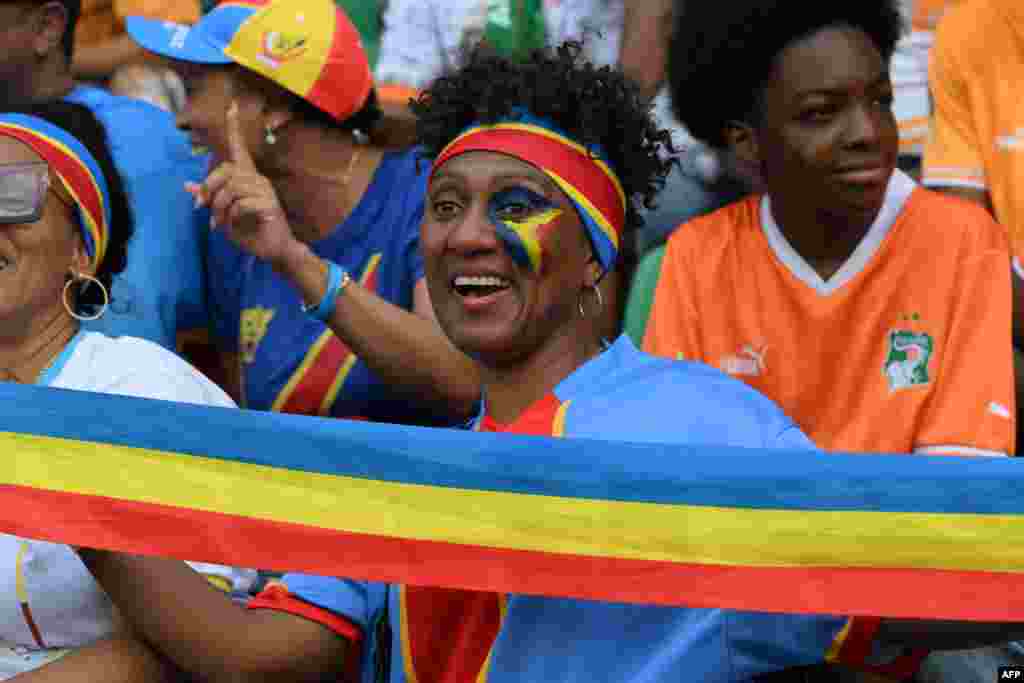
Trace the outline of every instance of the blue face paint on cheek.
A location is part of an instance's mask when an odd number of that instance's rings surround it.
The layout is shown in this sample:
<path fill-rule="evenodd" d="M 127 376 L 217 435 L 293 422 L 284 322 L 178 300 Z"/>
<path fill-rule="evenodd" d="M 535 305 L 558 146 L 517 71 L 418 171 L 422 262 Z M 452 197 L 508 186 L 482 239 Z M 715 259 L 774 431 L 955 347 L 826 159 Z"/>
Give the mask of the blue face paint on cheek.
<path fill-rule="evenodd" d="M 537 272 L 541 271 L 544 249 L 540 239 L 546 230 L 563 212 L 545 197 L 525 188 L 518 187 L 504 190 L 494 194 L 489 201 L 487 213 L 499 237 L 506 245 L 513 259 L 520 266 Z"/>

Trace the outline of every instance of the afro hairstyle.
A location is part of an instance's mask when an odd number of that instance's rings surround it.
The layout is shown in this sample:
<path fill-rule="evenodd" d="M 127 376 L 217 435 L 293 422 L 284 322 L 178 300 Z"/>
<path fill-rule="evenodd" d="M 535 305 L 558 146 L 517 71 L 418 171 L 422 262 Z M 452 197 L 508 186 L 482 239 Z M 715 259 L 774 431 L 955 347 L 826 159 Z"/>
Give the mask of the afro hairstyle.
<path fill-rule="evenodd" d="M 462 67 L 439 77 L 410 105 L 417 118 L 417 140 L 426 158 L 435 159 L 442 149 L 469 126 L 478 123 L 492 123 L 509 117 L 516 110 L 525 109 L 532 115 L 550 121 L 582 146 L 600 146 L 620 181 L 627 199 L 626 226 L 620 240 L 620 267 L 627 272 L 632 255 L 633 233 L 642 223 L 638 205 L 651 208 L 672 163 L 663 152 L 674 152 L 669 132 L 658 128 L 636 85 L 619 71 L 606 66 L 599 68 L 583 59 L 581 43 L 568 42 L 556 47 L 533 51 L 523 62 L 498 55 L 492 50 L 480 45 L 467 54 Z"/>
<path fill-rule="evenodd" d="M 798 0 L 721 0 L 709 1 L 675 0 L 673 32 L 668 52 L 667 71 L 674 112 L 693 136 L 717 148 L 725 147 L 724 128 L 729 121 L 751 121 L 757 113 L 763 88 L 780 53 L 792 43 L 828 27 L 847 26 L 860 30 L 869 36 L 888 64 L 903 30 L 903 19 L 895 0 L 858 0 L 814 2 L 809 3 Z"/>

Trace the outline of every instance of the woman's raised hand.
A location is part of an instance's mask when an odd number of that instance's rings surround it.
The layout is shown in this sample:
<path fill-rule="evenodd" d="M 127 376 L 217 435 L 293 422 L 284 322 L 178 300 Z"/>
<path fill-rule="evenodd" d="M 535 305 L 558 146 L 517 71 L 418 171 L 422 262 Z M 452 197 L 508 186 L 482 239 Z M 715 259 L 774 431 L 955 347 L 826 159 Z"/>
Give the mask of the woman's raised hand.
<path fill-rule="evenodd" d="M 239 119 L 237 103 L 233 102 L 226 112 L 227 158 L 210 173 L 202 184 L 187 183 L 186 188 L 195 198 L 197 207 L 208 206 L 211 211 L 211 228 L 221 229 L 244 250 L 276 267 L 283 260 L 288 249 L 297 242 L 292 232 L 273 186 L 267 178 L 259 172 L 246 146 Z"/>

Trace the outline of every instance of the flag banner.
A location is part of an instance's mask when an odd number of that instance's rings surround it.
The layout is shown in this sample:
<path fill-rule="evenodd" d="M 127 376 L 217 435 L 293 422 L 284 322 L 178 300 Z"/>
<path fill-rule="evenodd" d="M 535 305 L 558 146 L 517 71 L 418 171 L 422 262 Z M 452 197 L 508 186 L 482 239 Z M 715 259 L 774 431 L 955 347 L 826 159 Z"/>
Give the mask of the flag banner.
<path fill-rule="evenodd" d="M 0 488 L 0 531 L 27 537 L 133 553 L 391 582 L 617 601 L 769 611 L 981 620 L 1024 620 L 1024 465 L 1012 459 L 838 454 L 557 439 L 411 427 L 206 407 L 0 383 L 0 447 L 5 463 Z"/>

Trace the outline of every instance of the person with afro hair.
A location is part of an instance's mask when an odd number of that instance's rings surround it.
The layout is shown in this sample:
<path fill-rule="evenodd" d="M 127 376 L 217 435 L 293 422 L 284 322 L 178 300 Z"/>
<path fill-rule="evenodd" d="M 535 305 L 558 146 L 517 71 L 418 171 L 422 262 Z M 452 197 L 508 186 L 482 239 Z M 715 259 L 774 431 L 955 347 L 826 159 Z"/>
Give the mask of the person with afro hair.
<path fill-rule="evenodd" d="M 607 345 L 588 323 L 603 301 L 596 284 L 613 268 L 640 204 L 656 190 L 666 170 L 659 154 L 663 134 L 651 125 L 635 89 L 619 73 L 580 61 L 577 46 L 537 52 L 520 66 L 477 50 L 462 69 L 439 79 L 416 103 L 421 150 L 432 160 L 421 239 L 427 281 L 440 325 L 456 347 L 478 360 L 487 391 L 471 427 L 482 431 L 679 444 L 811 448 L 809 441 L 775 405 L 740 382 L 698 364 L 673 362 L 643 354 L 624 336 Z M 97 644 L 92 653 L 136 663 L 139 681 L 154 667 L 204 680 L 325 680 L 430 681 L 575 681 L 735 683 L 784 667 L 821 660 L 830 651 L 862 661 L 870 647 L 844 648 L 844 637 L 862 647 L 873 632 L 899 643 L 907 631 L 930 633 L 928 624 L 887 622 L 864 631 L 844 617 L 764 614 L 601 602 L 513 593 L 505 595 L 439 587 L 385 584 L 289 573 L 242 609 L 207 586 L 179 562 L 84 549 L 78 553 L 139 636 Z M 933 638 L 949 632 L 949 642 L 1000 637 L 1010 627 L 945 624 Z M 45 680 L 84 680 L 76 666 L 89 661 L 87 654 L 75 653 L 53 664 Z"/>
<path fill-rule="evenodd" d="M 488 123 L 506 118 L 516 109 L 525 109 L 556 124 L 562 131 L 585 146 L 600 145 L 619 178 L 628 201 L 616 268 L 603 277 L 600 286 L 604 307 L 597 324 L 602 337 L 611 340 L 619 334 L 626 289 L 636 265 L 636 231 L 643 226 L 642 209 L 652 208 L 671 165 L 664 151 L 673 151 L 669 132 L 658 128 L 637 86 L 612 67 L 599 67 L 585 60 L 581 44 L 569 40 L 556 50 L 535 51 L 530 59 L 520 63 L 504 57 L 487 48 L 478 48 L 470 57 L 465 67 L 436 79 L 425 96 L 411 105 L 417 117 L 417 139 L 430 159 L 473 122 Z"/>
<path fill-rule="evenodd" d="M 695 136 L 729 152 L 758 176 L 765 190 L 681 226 L 667 243 L 643 345 L 654 354 L 705 362 L 739 378 L 777 402 L 820 448 L 834 451 L 999 456 L 1012 455 L 1015 439 L 1009 255 L 1004 231 L 980 207 L 926 190 L 896 168 L 899 143 L 888 64 L 902 29 L 900 11 L 893 0 L 801 4 L 791 0 L 722 0 L 712 3 L 678 1 L 668 67 L 676 114 Z M 983 644 L 963 631 L 936 643 L 924 628 L 902 641 L 909 648 L 963 648 Z M 893 664 L 905 672 L 915 669 L 921 656 L 906 656 Z"/>

